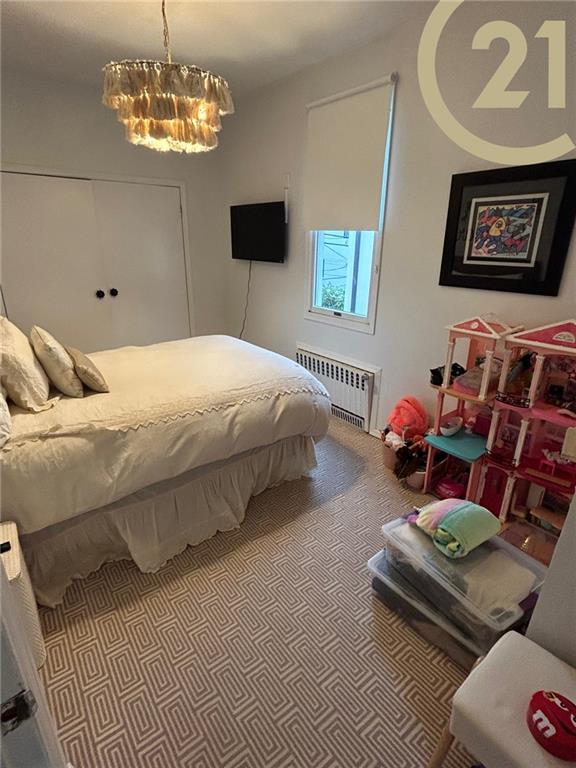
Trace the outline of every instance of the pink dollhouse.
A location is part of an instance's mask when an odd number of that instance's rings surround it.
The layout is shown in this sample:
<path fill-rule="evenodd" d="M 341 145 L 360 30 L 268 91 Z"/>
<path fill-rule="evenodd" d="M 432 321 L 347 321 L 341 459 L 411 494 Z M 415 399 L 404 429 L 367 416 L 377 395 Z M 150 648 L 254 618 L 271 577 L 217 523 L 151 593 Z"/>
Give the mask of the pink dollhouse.
<path fill-rule="evenodd" d="M 486 438 L 490 415 L 481 417 L 481 411 L 495 399 L 502 363 L 497 354 L 497 348 L 502 347 L 504 338 L 522 329 L 521 325 L 514 328 L 494 316 L 477 316 L 449 326 L 448 346 L 442 384 L 434 387 L 438 392 L 434 423 L 434 433 L 424 438 L 429 446 L 424 488 L 425 492 L 433 491 L 442 496 L 444 488 L 449 493 L 451 478 L 455 478 L 452 486 L 456 494 L 456 488 L 460 483 L 460 495 L 472 500 L 477 498 L 483 457 L 486 449 Z M 467 343 L 465 373 L 452 380 L 451 374 L 456 355 L 457 346 L 460 342 Z M 456 401 L 456 407 L 446 413 L 444 409 L 446 396 Z M 446 427 L 454 423 L 460 425 L 452 435 Z M 446 460 L 439 462 L 437 455 L 438 450 L 447 456 Z M 482 417 L 486 426 L 484 431 L 480 426 Z"/>
<path fill-rule="evenodd" d="M 542 495 L 548 493 L 557 499 L 569 501 L 576 488 L 576 320 L 566 321 L 508 335 L 504 341 L 505 349 L 486 447 L 487 454 L 477 495 L 481 502 L 505 521 L 510 514 L 521 517 L 534 516 L 543 520 L 553 528 L 561 528 L 563 516 L 541 506 Z"/>

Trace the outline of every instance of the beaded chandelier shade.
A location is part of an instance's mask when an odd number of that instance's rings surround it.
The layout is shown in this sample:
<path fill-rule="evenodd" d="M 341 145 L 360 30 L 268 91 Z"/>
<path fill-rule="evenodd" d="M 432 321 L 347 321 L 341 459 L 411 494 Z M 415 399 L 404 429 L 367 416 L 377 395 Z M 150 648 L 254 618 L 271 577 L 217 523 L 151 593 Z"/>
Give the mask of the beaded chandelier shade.
<path fill-rule="evenodd" d="M 218 145 L 218 133 L 221 127 L 221 116 L 234 112 L 234 105 L 227 82 L 222 78 L 198 67 L 172 63 L 169 32 L 165 9 L 165 0 L 161 0 L 164 32 L 165 61 L 143 60 L 124 60 L 107 64 L 103 70 L 105 74 L 104 81 L 103 104 L 117 111 L 118 120 L 124 124 L 128 142 L 162 152 L 171 151 L 193 153 L 210 151 Z"/>

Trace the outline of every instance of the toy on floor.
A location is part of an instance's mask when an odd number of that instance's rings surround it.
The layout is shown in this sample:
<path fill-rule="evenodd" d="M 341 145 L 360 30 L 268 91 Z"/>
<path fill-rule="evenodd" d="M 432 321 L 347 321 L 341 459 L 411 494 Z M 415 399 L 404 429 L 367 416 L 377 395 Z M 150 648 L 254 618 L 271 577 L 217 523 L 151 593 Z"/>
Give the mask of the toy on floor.
<path fill-rule="evenodd" d="M 426 446 L 421 435 L 419 440 L 413 441 L 402 447 L 396 452 L 397 462 L 394 471 L 395 475 L 400 479 L 408 478 L 416 472 L 424 471 L 426 463 Z"/>
<path fill-rule="evenodd" d="M 382 433 L 382 440 L 395 454 L 394 472 L 399 479 L 413 479 L 409 484 L 414 490 L 420 490 L 423 484 L 426 461 L 427 446 L 424 441 L 423 432 L 428 428 L 428 415 L 419 401 L 410 395 L 398 402 L 390 414 L 388 425 Z"/>
<path fill-rule="evenodd" d="M 387 423 L 394 432 L 405 440 L 409 438 L 413 438 L 418 435 L 422 435 L 427 431 L 429 423 L 429 417 L 423 405 L 414 396 L 405 396 L 399 401 L 395 405 L 389 415 Z"/>
<path fill-rule="evenodd" d="M 433 488 L 434 493 L 442 500 L 449 499 L 459 499 L 465 497 L 469 478 L 468 472 L 463 471 L 453 475 L 447 474 L 440 478 L 435 484 Z"/>

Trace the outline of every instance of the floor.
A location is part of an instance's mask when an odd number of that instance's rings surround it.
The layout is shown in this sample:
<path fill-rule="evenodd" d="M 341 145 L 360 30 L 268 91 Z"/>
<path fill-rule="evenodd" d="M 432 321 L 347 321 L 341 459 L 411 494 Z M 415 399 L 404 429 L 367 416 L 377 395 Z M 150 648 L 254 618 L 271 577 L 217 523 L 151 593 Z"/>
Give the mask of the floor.
<path fill-rule="evenodd" d="M 86 580 L 74 582 L 58 610 L 41 610 L 49 655 L 44 674 L 50 702 L 68 759 L 79 768 L 423 768 L 449 710 L 449 700 L 465 674 L 442 652 L 426 642 L 372 596 L 366 562 L 381 546 L 380 526 L 409 506 L 408 495 L 401 495 L 396 480 L 383 466 L 381 442 L 334 419 L 328 437 L 318 447 L 319 466 L 312 477 L 271 489 L 252 500 L 243 526 L 185 551 L 156 574 L 142 574 L 128 561 L 108 564 Z M 447 768 L 468 768 L 472 762 L 457 748 L 446 762 Z"/>

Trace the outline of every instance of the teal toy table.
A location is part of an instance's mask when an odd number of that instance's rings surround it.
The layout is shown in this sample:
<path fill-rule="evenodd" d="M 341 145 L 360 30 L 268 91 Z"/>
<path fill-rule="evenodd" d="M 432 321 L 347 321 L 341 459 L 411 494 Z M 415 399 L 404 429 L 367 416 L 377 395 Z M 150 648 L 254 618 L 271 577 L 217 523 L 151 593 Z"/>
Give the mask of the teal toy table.
<path fill-rule="evenodd" d="M 480 435 L 467 433 L 464 429 L 460 429 L 456 434 L 448 437 L 440 435 L 425 435 L 425 441 L 429 446 L 427 465 L 427 477 L 432 478 L 434 463 L 434 455 L 437 450 L 470 464 L 470 469 L 466 495 L 466 499 L 475 500 L 480 480 L 482 462 L 481 460 L 486 450 L 487 439 Z M 428 493 L 432 488 L 430 483 L 426 489 Z"/>
<path fill-rule="evenodd" d="M 487 440 L 484 436 L 468 433 L 462 429 L 454 435 L 447 437 L 440 435 L 427 435 L 424 440 L 434 448 L 469 463 L 475 462 L 485 453 Z"/>

